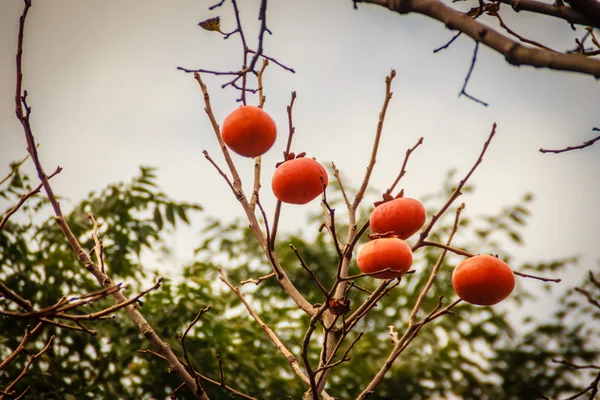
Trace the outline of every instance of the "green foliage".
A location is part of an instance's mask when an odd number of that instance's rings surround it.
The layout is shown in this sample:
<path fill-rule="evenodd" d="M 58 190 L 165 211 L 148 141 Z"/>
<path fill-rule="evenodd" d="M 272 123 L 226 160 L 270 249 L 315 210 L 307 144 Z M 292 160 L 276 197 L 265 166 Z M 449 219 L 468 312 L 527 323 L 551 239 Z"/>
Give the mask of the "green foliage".
<path fill-rule="evenodd" d="M 500 307 L 478 307 L 460 303 L 451 314 L 425 326 L 382 381 L 373 399 L 417 399 L 457 397 L 468 399 L 514 399 L 535 398 L 532 385 L 547 396 L 570 395 L 589 383 L 587 374 L 551 361 L 557 358 L 584 364 L 598 361 L 598 345 L 590 340 L 596 328 L 572 317 L 578 313 L 597 319 L 599 311 L 588 305 L 579 293 L 567 292 L 552 322 L 526 323 L 517 331 L 505 313 L 511 305 L 527 306 L 527 295 L 517 292 Z M 267 399 L 300 398 L 307 387 L 292 373 L 288 363 L 230 290 L 220 283 L 217 268 L 223 267 L 232 283 L 269 274 L 272 269 L 246 224 L 239 220 L 228 224 L 207 217 L 194 262 L 182 267 L 182 279 L 164 282 L 161 288 L 144 297 L 140 310 L 157 333 L 178 354 L 182 354 L 180 336 L 202 307 L 212 307 L 189 332 L 186 342 L 191 362 L 201 373 L 219 381 L 217 354 L 223 359 L 224 382 L 249 395 Z M 153 350 L 122 310 L 111 320 L 86 323 L 97 335 L 47 326 L 27 346 L 32 353 L 42 348 L 52 334 L 57 336 L 53 348 L 34 364 L 16 391 L 32 386 L 31 398 L 70 399 L 145 399 L 166 398 L 180 383 L 163 359 L 137 350 Z M 93 248 L 88 212 L 93 212 L 100 225 L 108 272 L 114 280 L 127 282 L 136 290 L 147 286 L 153 274 L 139 267 L 142 252 L 158 250 L 178 222 L 188 223 L 188 213 L 200 209 L 199 205 L 176 202 L 158 189 L 153 169 L 144 167 L 132 182 L 112 185 L 75 206 L 66 219 L 86 250 Z M 79 295 L 99 289 L 98 284 L 80 264 L 51 217 L 39 223 L 39 215 L 49 212 L 41 195 L 31 199 L 0 233 L 0 280 L 39 309 L 56 303 L 63 295 Z M 409 275 L 364 318 L 339 351 L 341 355 L 360 331 L 366 332 L 350 353 L 351 360 L 333 368 L 327 391 L 341 399 L 355 398 L 380 368 L 392 348 L 388 325 L 402 334 L 414 304 L 442 250 L 427 247 L 415 252 L 414 275 Z M 327 230 L 317 231 L 324 217 L 315 214 L 301 233 L 279 235 L 275 251 L 289 278 L 310 302 L 318 304 L 325 299 L 290 248 L 292 243 L 326 288 L 333 284 L 338 258 Z M 520 231 L 527 221 L 532 195 L 528 195 L 496 214 L 472 217 L 466 211 L 453 245 L 474 252 L 499 253 L 504 259 L 510 256 L 501 250 L 504 242 L 522 243 Z M 250 282 L 242 287 L 245 297 L 284 343 L 299 359 L 300 347 L 309 320 L 286 295 L 274 277 L 255 285 Z M 455 299 L 449 277 L 461 257 L 448 255 L 418 316 L 422 317 L 435 307 L 441 294 L 446 304 Z M 18 346 L 27 325 L 34 326 L 35 320 L 18 320 L 0 317 L 0 358 L 4 358 Z M 16 172 L 0 195 L 11 205 L 28 188 L 29 178 Z M 514 269 L 542 272 L 562 270 L 576 259 L 534 261 Z M 450 173 L 442 191 L 426 197 L 425 203 L 431 216 L 453 191 L 454 174 Z M 28 356 L 22 355 L 0 373 L 0 388 L 5 388 L 24 367 Z M 452 229 L 455 207 L 441 220 L 429 239 L 444 242 Z M 318 328 L 311 341 L 310 361 L 316 367 L 323 332 Z M 211 399 L 226 399 L 232 396 L 219 386 L 203 383 Z M 365 292 L 352 287 L 349 295 L 352 311 L 368 296 Z M 354 283 L 370 291 L 379 284 L 374 278 L 361 278 Z M 78 311 L 85 314 L 113 304 L 110 298 Z M 332 184 L 330 204 L 342 210 L 339 194 Z M 0 307 L 5 310 L 20 311 L 10 301 L 1 298 Z M 338 233 L 346 230 L 340 213 L 336 215 Z M 178 398 L 193 398 L 185 388 L 178 392 Z M 360 211 L 360 222 L 366 221 L 370 207 Z M 351 275 L 360 272 L 353 261 Z M 474 189 L 467 185 L 462 192 L 469 193 Z"/>
<path fill-rule="evenodd" d="M 45 398 L 96 398 L 99 392 L 108 398 L 136 398 L 138 394 L 147 393 L 142 384 L 136 384 L 135 373 L 131 375 L 122 371 L 138 371 L 137 380 L 141 380 L 139 373 L 144 370 L 136 366 L 142 363 L 134 351 L 146 345 L 137 327 L 119 311 L 118 319 L 87 324 L 99 332 L 95 337 L 85 333 L 47 326 L 27 348 L 33 351 L 41 349 L 53 334 L 57 338 L 48 354 L 32 367 L 26 379 L 27 384 L 32 386 L 32 397 L 44 393 Z M 99 193 L 92 193 L 66 216 L 70 227 L 85 249 L 93 248 L 92 227 L 87 214 L 92 211 L 100 224 L 99 234 L 104 240 L 104 261 L 113 280 L 127 282 L 134 288 L 138 288 L 148 273 L 139 267 L 142 249 L 151 250 L 161 245 L 168 230 L 174 228 L 178 220 L 186 222 L 189 211 L 202 209 L 198 205 L 176 202 L 157 189 L 154 169 L 142 167 L 139 175 L 130 182 L 111 185 Z M 98 290 L 98 284 L 77 259 L 53 218 L 49 217 L 37 225 L 32 221 L 50 213 L 47 203 L 40 195 L 30 199 L 11 219 L 0 233 L 0 279 L 11 289 L 30 301 L 36 309 L 54 305 L 63 296 L 71 297 Z M 19 344 L 27 325 L 34 326 L 35 320 L 16 320 L 0 317 L 0 356 L 3 360 Z M 0 194 L 10 204 L 14 204 L 21 193 L 30 190 L 29 179 L 17 170 Z M 23 369 L 26 359 L 22 356 L 4 371 L 0 372 L 0 387 L 5 387 Z M 106 299 L 80 312 L 87 313 L 113 305 L 113 301 Z M 11 311 L 21 311 L 13 304 L 3 299 L 2 308 Z M 169 218 L 169 210 L 178 217 Z M 148 219 L 147 215 L 154 215 L 155 219 Z M 169 292 L 169 284 L 163 290 Z M 162 391 L 168 382 L 163 382 Z"/>

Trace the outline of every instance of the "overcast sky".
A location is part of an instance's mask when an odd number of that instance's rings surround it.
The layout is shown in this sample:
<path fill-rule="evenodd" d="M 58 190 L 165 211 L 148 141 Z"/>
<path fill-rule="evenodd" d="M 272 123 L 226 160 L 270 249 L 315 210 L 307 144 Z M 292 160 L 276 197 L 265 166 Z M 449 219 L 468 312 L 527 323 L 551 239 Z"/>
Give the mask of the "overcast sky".
<path fill-rule="evenodd" d="M 600 126 L 600 90 L 598 81 L 588 76 L 509 66 L 499 55 L 482 47 L 467 92 L 491 104 L 486 108 L 458 95 L 471 61 L 474 42 L 462 37 L 447 50 L 434 55 L 432 51 L 454 35 L 441 24 L 417 15 L 401 16 L 375 6 L 364 5 L 353 11 L 351 0 L 269 1 L 268 25 L 273 34 L 265 39 L 266 54 L 297 70 L 294 75 L 271 64 L 265 75 L 266 110 L 276 120 L 280 132 L 276 144 L 264 158 L 263 202 L 271 215 L 274 203 L 268 179 L 281 155 L 287 136 L 286 108 L 292 89 L 299 93 L 293 114 L 297 132 L 293 147 L 327 164 L 334 161 L 351 184 L 357 185 L 366 166 L 384 94 L 384 78 L 393 67 L 398 72 L 372 183 L 381 192 L 395 178 L 406 149 L 424 135 L 424 144 L 412 158 L 402 185 L 411 198 L 435 191 L 449 168 L 457 168 L 463 176 L 477 156 L 495 121 L 499 130 L 484 161 L 471 180 L 478 191 L 461 199 L 466 202 L 468 215 L 497 212 L 501 206 L 517 201 L 526 192 L 534 192 L 533 216 L 525 232 L 525 246 L 510 250 L 519 262 L 582 255 L 581 266 L 562 277 L 576 284 L 589 268 L 597 270 L 600 257 L 600 144 L 581 151 L 557 155 L 538 153 L 539 147 L 560 148 L 594 138 L 593 126 Z M 60 165 L 65 169 L 52 183 L 57 193 L 73 201 L 62 203 L 66 210 L 93 190 L 137 174 L 139 164 L 157 166 L 161 187 L 175 199 L 202 203 L 207 213 L 227 219 L 243 214 L 240 207 L 221 178 L 202 156 L 204 148 L 223 165 L 215 138 L 204 112 L 201 93 L 192 76 L 177 70 L 177 66 L 223 70 L 238 69 L 242 51 L 236 36 L 224 41 L 219 34 L 201 30 L 197 22 L 219 14 L 223 31 L 235 29 L 230 6 L 208 11 L 212 1 L 102 0 L 34 1 L 27 21 L 24 62 L 24 86 L 29 92 L 29 104 L 33 107 L 32 124 L 46 171 Z M 9 162 L 25 156 L 25 139 L 14 113 L 14 55 L 22 0 L 1 0 L 0 15 L 0 168 L 7 171 Z M 503 4 L 504 19 L 515 31 L 561 50 L 574 48 L 574 38 L 584 32 L 580 26 L 575 34 L 566 22 L 514 12 Z M 223 77 L 206 76 L 217 120 L 221 121 L 235 106 L 239 93 L 230 88 L 222 90 Z M 293 232 L 302 226 L 304 211 L 320 209 L 317 201 L 305 207 L 284 206 L 282 228 Z M 199 223 L 173 240 L 180 261 L 191 259 Z M 240 1 L 247 36 L 254 46 L 257 29 L 257 1 Z M 252 176 L 252 160 L 234 156 L 245 177 Z M 521 290 L 533 290 L 540 283 L 519 281 Z M 495 27 L 498 23 L 481 17 Z"/>

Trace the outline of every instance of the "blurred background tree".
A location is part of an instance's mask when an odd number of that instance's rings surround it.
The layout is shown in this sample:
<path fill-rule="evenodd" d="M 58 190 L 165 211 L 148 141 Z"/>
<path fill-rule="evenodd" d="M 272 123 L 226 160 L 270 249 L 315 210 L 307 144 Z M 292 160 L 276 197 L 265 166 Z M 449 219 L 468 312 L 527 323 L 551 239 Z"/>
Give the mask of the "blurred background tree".
<path fill-rule="evenodd" d="M 549 321 L 511 319 L 507 312 L 516 305 L 526 309 L 531 306 L 532 295 L 520 290 L 518 281 L 515 293 L 500 307 L 478 307 L 462 303 L 454 308 L 454 315 L 444 316 L 424 328 L 387 374 L 373 398 L 390 399 L 460 398 L 469 399 L 524 399 L 573 395 L 589 384 L 598 370 L 573 368 L 558 361 L 580 364 L 597 364 L 599 359 L 597 321 L 600 310 L 588 303 L 583 295 L 570 290 L 560 301 L 559 309 Z M 182 354 L 180 336 L 202 308 L 211 306 L 189 333 L 186 341 L 192 365 L 201 366 L 200 372 L 219 382 L 219 356 L 225 383 L 250 396 L 269 399 L 300 398 L 307 387 L 290 370 L 287 360 L 279 353 L 258 324 L 250 318 L 236 296 L 218 280 L 217 268 L 222 266 L 233 283 L 267 274 L 271 270 L 249 229 L 240 221 L 225 223 L 207 216 L 202 227 L 194 262 L 171 267 L 184 270 L 181 279 L 166 280 L 160 288 L 143 298 L 140 306 L 149 323 L 177 354 Z M 84 323 L 98 335 L 47 326 L 26 345 L 32 353 L 40 350 L 54 333 L 56 340 L 48 354 L 38 360 L 18 386 L 18 392 L 31 385 L 30 398 L 65 399 L 165 399 L 180 383 L 165 361 L 151 354 L 137 352 L 151 347 L 121 310 L 113 320 Z M 93 247 L 88 211 L 94 211 L 104 243 L 106 267 L 115 281 L 129 283 L 134 291 L 148 286 L 160 272 L 140 263 L 143 251 L 168 252 L 165 241 L 178 224 L 187 224 L 189 213 L 201 211 L 201 205 L 177 202 L 158 188 L 154 169 L 145 167 L 130 182 L 113 184 L 75 205 L 67 220 L 86 250 Z M 49 206 L 43 196 L 32 197 L 22 208 L 20 218 L 12 218 L 0 232 L 0 280 L 39 308 L 54 304 L 63 296 L 73 296 L 97 289 L 97 284 L 77 260 L 52 219 L 40 220 Z M 392 346 L 388 325 L 400 331 L 441 249 L 425 248 L 415 253 L 414 270 L 362 320 L 350 340 L 361 330 L 365 333 L 350 352 L 351 360 L 334 367 L 326 390 L 340 399 L 354 398 L 377 372 Z M 318 232 L 323 215 L 313 215 L 301 230 L 280 236 L 276 250 L 290 278 L 311 303 L 321 303 L 323 296 L 288 245 L 293 244 L 325 285 L 333 283 L 338 258 L 327 231 Z M 501 252 L 501 243 L 522 241 L 520 231 L 526 224 L 533 196 L 528 194 L 495 214 L 471 216 L 466 209 L 453 245 L 475 252 Z M 247 283 L 242 290 L 263 319 L 297 357 L 309 319 L 290 300 L 273 277 L 258 284 Z M 0 316 L 0 359 L 4 359 L 18 346 L 27 326 L 35 326 L 35 319 L 17 320 Z M 423 309 L 433 309 L 440 295 L 454 299 L 450 276 L 460 257 L 448 254 Z M 577 262 L 576 258 L 535 260 L 511 267 L 559 276 Z M 30 178 L 16 170 L 0 190 L 0 195 L 7 204 L 14 204 L 22 192 L 30 190 Z M 422 199 L 431 214 L 453 191 L 454 174 L 451 170 L 441 190 Z M 0 373 L 0 387 L 6 387 L 24 367 L 28 357 L 20 356 Z M 449 212 L 429 238 L 442 242 L 453 226 Z M 211 399 L 229 399 L 233 395 L 216 385 L 204 384 Z M 367 298 L 365 291 L 351 290 L 351 308 Z M 340 203 L 338 188 L 333 185 L 327 190 L 332 207 Z M 375 280 L 364 276 L 355 283 L 367 290 L 375 288 Z M 2 310 L 17 310 L 7 299 L 0 299 Z M 177 398 L 194 398 L 185 387 L 177 392 Z M 91 306 L 90 311 L 112 304 L 106 299 Z M 360 219 L 364 221 L 371 209 L 362 208 Z M 319 349 L 311 351 L 313 364 Z M 551 291 L 550 283 L 539 283 Z M 350 273 L 359 273 L 354 264 Z"/>

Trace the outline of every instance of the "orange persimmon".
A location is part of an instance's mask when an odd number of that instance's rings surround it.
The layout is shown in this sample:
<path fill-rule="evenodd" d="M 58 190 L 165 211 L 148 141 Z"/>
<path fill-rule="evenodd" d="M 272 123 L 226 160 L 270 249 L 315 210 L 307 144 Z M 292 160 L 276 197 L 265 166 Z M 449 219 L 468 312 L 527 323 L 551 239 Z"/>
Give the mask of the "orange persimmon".
<path fill-rule="evenodd" d="M 382 272 L 372 276 L 382 279 L 389 279 L 399 277 L 408 271 L 412 264 L 412 252 L 410 246 L 400 238 L 393 237 L 381 238 L 375 239 L 365 244 L 359 251 L 357 257 L 357 264 L 360 270 L 364 273 L 373 273 L 391 268 L 392 271 Z"/>
<path fill-rule="evenodd" d="M 510 295 L 515 286 L 515 280 L 513 271 L 507 264 L 495 256 L 489 255 L 477 255 L 463 261 L 454 269 L 452 277 L 452 283 L 455 291 L 460 298 L 469 303 L 477 305 L 493 305 L 502 301 Z"/>
<path fill-rule="evenodd" d="M 276 170 L 272 178 L 272 189 L 275 196 L 281 201 L 285 203 L 296 204 L 306 204 L 323 193 L 328 183 L 328 175 L 323 166 L 314 159 L 301 157 L 289 160 L 282 163 Z"/>
<path fill-rule="evenodd" d="M 262 155 L 271 148 L 276 139 L 276 125 L 272 118 L 264 111 L 258 107 L 249 105 L 245 105 L 238 108 L 229 114 L 225 119 L 222 125 L 221 132 L 222 139 L 231 150 L 240 155 L 248 157 L 256 157 Z"/>
<path fill-rule="evenodd" d="M 370 219 L 370 228 L 373 233 L 381 233 L 392 232 L 401 239 L 407 239 L 415 233 L 422 227 L 426 220 L 426 211 L 423 205 L 417 200 L 411 198 L 401 197 L 381 204 L 376 207 L 371 214 Z"/>

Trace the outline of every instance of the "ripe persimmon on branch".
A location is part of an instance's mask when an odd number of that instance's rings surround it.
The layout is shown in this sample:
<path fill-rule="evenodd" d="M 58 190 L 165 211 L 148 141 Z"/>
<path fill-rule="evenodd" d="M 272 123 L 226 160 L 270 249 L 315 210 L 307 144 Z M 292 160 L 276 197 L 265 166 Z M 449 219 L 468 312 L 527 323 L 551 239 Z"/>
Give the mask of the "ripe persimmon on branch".
<path fill-rule="evenodd" d="M 470 223 L 465 211 L 466 203 L 454 204 L 469 189 L 474 173 L 482 166 L 499 128 L 495 123 L 460 180 L 449 179 L 434 208 L 426 197 L 412 198 L 414 191 L 403 178 L 414 165 L 415 149 L 425 150 L 424 137 L 410 139 L 412 144 L 398 160 L 386 189 L 372 200 L 374 172 L 379 169 L 378 158 L 387 150 L 382 144 L 387 116 L 393 112 L 393 90 L 397 71 L 391 69 L 381 86 L 382 101 L 374 128 L 372 145 L 363 153 L 365 172 L 355 180 L 343 178 L 334 161 L 327 165 L 313 158 L 310 149 L 296 149 L 295 90 L 287 104 L 287 140 L 272 176 L 264 176 L 262 155 L 275 151 L 277 125 L 266 109 L 265 73 L 269 65 L 295 71 L 263 53 L 267 28 L 267 0 L 260 0 L 257 46 L 252 50 L 243 27 L 237 0 L 230 1 L 235 28 L 230 32 L 222 32 L 218 16 L 200 22 L 202 28 L 226 39 L 239 36 L 242 47 L 240 67 L 225 71 L 177 68 L 194 76 L 220 155 L 203 151 L 207 166 L 221 177 L 243 210 L 245 221 L 231 223 L 236 233 L 244 232 L 242 241 L 231 240 L 218 220 L 202 234 L 208 237 L 196 251 L 211 254 L 186 269 L 179 284 L 155 276 L 156 283 L 128 299 L 121 291 L 129 285 L 112 283 L 121 277 L 114 261 L 127 259 L 127 247 L 145 243 L 130 232 L 147 230 L 148 210 L 153 212 L 152 222 L 162 227 L 163 217 L 158 207 L 151 211 L 145 202 L 138 208 L 142 216 L 116 228 L 126 244 L 113 255 L 110 214 L 116 211 L 118 220 L 132 211 L 124 204 L 98 211 L 104 201 L 87 201 L 78 216 L 86 226 L 85 234 L 63 211 L 50 181 L 62 168 L 46 176 L 30 122 L 32 111 L 22 84 L 24 27 L 31 0 L 25 0 L 18 38 L 15 110 L 25 135 L 28 152 L 41 183 L 24 189 L 0 222 L 0 240 L 5 232 L 26 237 L 8 218 L 40 199 L 34 196 L 44 188 L 53 213 L 54 235 L 48 243 L 40 241 L 39 247 L 53 247 L 56 240 L 71 248 L 48 262 L 51 266 L 34 277 L 43 281 L 51 270 L 72 273 L 61 264 L 70 256 L 80 269 L 96 278 L 72 298 L 62 286 L 50 300 L 33 297 L 21 281 L 0 281 L 1 317 L 16 321 L 34 321 L 34 328 L 27 327 L 0 365 L 15 368 L 8 383 L 1 382 L 0 399 L 25 396 L 31 388 L 19 389 L 45 352 L 63 354 L 67 335 L 98 336 L 121 347 L 121 331 L 88 327 L 89 320 L 102 327 L 122 309 L 132 321 L 122 321 L 123 330 L 135 331 L 141 342 L 134 347 L 124 339 L 132 353 L 117 360 L 147 376 L 155 397 L 210 399 L 234 396 L 247 399 L 302 396 L 305 400 L 378 397 L 397 398 L 398 393 L 386 393 L 386 384 L 403 359 L 412 360 L 411 352 L 428 351 L 428 343 L 437 343 L 437 328 L 443 330 L 453 352 L 459 352 L 466 341 L 454 343 L 464 325 L 480 330 L 499 321 L 489 343 L 494 344 L 511 329 L 496 310 L 476 306 L 493 306 L 509 298 L 516 302 L 525 291 L 515 287 L 515 279 L 526 278 L 558 283 L 561 279 L 525 274 L 526 268 L 512 268 L 510 256 L 498 245 L 483 241 L 478 255 L 461 238 L 462 228 Z M 532 53 L 476 21 L 481 16 L 497 17 L 503 29 L 526 43 L 535 44 L 507 26 L 499 15 L 499 3 L 481 3 L 473 12 L 458 15 L 436 0 L 370 1 L 402 13 L 412 11 L 434 17 L 466 33 L 478 28 L 474 57 L 461 93 L 469 97 L 466 88 L 479 44 L 503 47 L 515 60 L 537 62 L 540 53 Z M 302 205 L 321 201 L 314 241 L 298 241 L 282 227 L 282 213 L 303 210 Z M 234 88 L 237 97 L 222 121 L 212 106 L 207 74 L 226 79 L 221 88 Z M 553 15 L 578 23 L 588 20 L 578 0 L 572 9 L 562 4 Z M 598 308 L 598 279 L 590 272 L 591 289 L 578 287 L 576 295 Z M 357 368 L 353 362 L 363 363 L 364 371 L 349 390 L 337 384 Z M 580 54 L 548 61 L 552 69 L 566 60 L 594 59 L 582 44 Z M 437 378 L 453 382 L 453 371 L 432 360 Z M 560 366 L 597 369 L 595 361 L 562 360 Z M 279 392 L 272 392 L 265 380 L 278 374 L 282 378 Z M 119 192 L 113 187 L 106 197 L 111 201 L 128 195 L 136 185 Z M 215 253 L 242 260 L 243 268 L 216 260 Z M 598 390 L 599 379 L 595 379 L 571 398 Z M 263 366 L 261 358 L 278 359 L 278 372 Z M 97 396 L 95 383 L 102 373 L 90 380 L 85 396 Z M 174 227 L 175 213 L 168 205 L 165 215 Z M 137 380 L 123 374 L 117 378 L 133 386 Z M 237 323 L 237 330 L 222 329 L 226 321 Z M 31 257 L 33 263 L 46 258 L 42 251 Z M 547 46 L 538 43 L 536 51 L 552 53 Z M 142 191 L 151 197 L 164 197 L 164 193 Z M 423 379 L 406 374 L 396 378 L 402 387 L 402 378 Z M 256 363 L 250 372 L 244 365 L 249 359 Z M 540 6 L 525 0 L 525 9 Z M 553 271 L 553 266 L 542 270 L 541 276 Z M 29 350 L 32 355 L 26 361 L 21 355 Z M 141 298 L 152 307 L 143 310 Z M 73 279 L 83 288 L 80 275 Z M 84 305 L 97 308 L 80 312 Z M 224 0 L 209 8 L 223 7 Z"/>
<path fill-rule="evenodd" d="M 243 106 L 226 118 L 227 132 L 220 128 L 213 113 L 207 88 L 198 72 L 193 73 L 203 92 L 205 108 L 231 174 L 231 180 L 213 160 L 209 159 L 226 181 L 245 211 L 251 229 L 257 239 L 282 287 L 296 304 L 311 316 L 308 328 L 302 341 L 301 356 L 307 374 L 302 373 L 294 356 L 284 348 L 276 333 L 263 322 L 238 289 L 229 282 L 221 269 L 221 278 L 239 297 L 255 320 L 260 324 L 291 364 L 293 370 L 310 386 L 304 397 L 308 399 L 329 398 L 324 391 L 328 376 L 336 365 L 334 358 L 347 335 L 368 312 L 375 307 L 380 299 L 400 283 L 400 277 L 406 273 L 412 262 L 412 257 L 398 270 L 388 264 L 370 264 L 365 275 L 385 278 L 382 283 L 348 319 L 344 316 L 350 309 L 349 295 L 354 283 L 348 286 L 341 283 L 348 281 L 348 271 L 358 239 L 366 230 L 367 224 L 358 232 L 356 214 L 368 185 L 375 164 L 387 109 L 392 96 L 391 84 L 396 73 L 392 70 L 386 81 L 386 92 L 376 131 L 373 147 L 364 178 L 353 200 L 349 200 L 348 193 L 343 190 L 349 214 L 348 231 L 345 242 L 338 237 L 335 225 L 335 211 L 326 200 L 327 175 L 324 170 L 315 169 L 315 177 L 307 173 L 313 168 L 311 163 L 299 165 L 289 172 L 283 172 L 283 168 L 292 168 L 292 164 L 305 158 L 295 158 L 290 151 L 291 138 L 295 134 L 291 114 L 295 93 L 288 108 L 289 124 L 288 144 L 284 153 L 285 159 L 278 167 L 273 178 L 273 189 L 278 200 L 276 218 L 280 215 L 282 202 L 304 204 L 323 191 L 322 201 L 326 217 L 325 224 L 339 255 L 336 277 L 330 290 L 324 287 L 303 260 L 299 251 L 292 247 L 301 264 L 325 294 L 325 301 L 316 309 L 309 304 L 287 276 L 275 253 L 268 221 L 264 209 L 260 209 L 265 225 L 265 232 L 260 228 L 255 210 L 246 198 L 239 173 L 228 148 L 241 155 L 258 157 L 270 148 L 273 142 L 271 129 L 259 129 L 263 124 L 261 117 L 247 127 L 247 121 L 253 121 L 254 117 L 237 122 L 237 126 L 231 126 L 233 115 L 248 106 Z M 373 392 L 394 361 L 415 337 L 424 325 L 447 313 L 461 300 L 454 301 L 444 308 L 441 299 L 426 318 L 417 323 L 415 318 L 422 302 L 431 287 L 448 249 L 445 249 L 432 270 L 429 281 L 421 293 L 413 310 L 407 331 L 397 342 L 390 356 L 380 371 L 359 397 L 364 398 Z M 478 159 L 439 212 L 435 214 L 412 249 L 405 247 L 409 253 L 425 246 L 425 240 L 439 219 L 461 193 L 461 189 L 479 165 L 496 131 L 495 125 Z M 309 343 L 319 323 L 323 329 L 320 361 L 316 367 L 311 364 L 309 353 Z M 422 142 L 421 138 L 414 147 L 408 150 L 399 175 L 386 193 L 388 198 L 393 189 L 404 174 L 408 157 Z M 263 135 L 269 135 L 268 144 L 257 153 L 247 154 L 245 149 L 263 141 Z M 426 220 L 422 219 L 402 237 L 407 238 L 421 228 Z M 361 332 L 345 353 L 341 360 L 348 359 L 351 347 L 362 337 Z M 458 217 L 463 207 L 458 208 L 454 229 L 447 245 L 458 228 Z M 259 283 L 272 274 L 256 279 L 248 279 L 243 282 Z M 253 198 L 259 199 L 258 190 L 263 186 L 254 184 Z M 315 181 L 315 192 L 309 186 L 299 191 L 295 190 Z M 380 259 L 384 256 L 369 253 L 368 259 Z M 236 129 L 236 142 L 229 135 L 230 129 Z M 339 173 L 336 168 L 334 174 L 339 182 Z M 279 187 L 287 184 L 292 185 L 287 188 Z M 388 287 L 393 281 L 397 281 L 395 285 Z M 385 246 L 383 250 L 372 250 L 388 252 Z M 400 214 L 408 212 L 402 208 Z M 253 135 L 260 136 L 253 140 Z"/>
<path fill-rule="evenodd" d="M 440 296 L 437 305 L 418 323 L 416 317 L 435 280 L 447 252 L 452 251 L 464 256 L 473 257 L 469 252 L 453 248 L 450 243 L 458 228 L 459 218 L 465 204 L 458 207 L 454 225 L 446 246 L 426 240 L 438 221 L 462 193 L 462 189 L 482 160 L 496 132 L 495 124 L 477 160 L 439 211 L 435 213 L 411 249 L 403 241 L 421 229 L 425 222 L 425 210 L 413 226 L 396 228 L 376 228 L 372 221 L 357 229 L 357 212 L 367 189 L 375 166 L 387 110 L 392 97 L 391 84 L 396 74 L 393 69 L 385 81 L 385 95 L 376 130 L 372 150 L 363 179 L 353 198 L 348 193 L 341 181 L 339 170 L 332 164 L 334 177 L 338 183 L 348 210 L 348 230 L 345 241 L 341 239 L 336 225 L 335 210 L 327 201 L 327 174 L 317 162 L 291 152 L 292 139 L 296 132 L 292 122 L 292 109 L 296 95 L 294 91 L 288 108 L 289 131 L 283 162 L 277 164 L 272 186 L 277 202 L 273 222 L 269 222 L 266 213 L 259 200 L 260 180 L 260 156 L 270 149 L 274 141 L 275 129 L 270 118 L 261 109 L 264 104 L 263 86 L 262 82 L 265 64 L 258 75 L 260 92 L 260 108 L 250 108 L 243 96 L 243 106 L 230 114 L 220 128 L 211 106 L 207 86 L 200 75 L 211 71 L 200 70 L 192 71 L 202 91 L 207 114 L 229 170 L 229 174 L 224 172 L 205 151 L 205 156 L 225 180 L 244 210 L 250 227 L 272 268 L 272 272 L 258 278 L 248 278 L 241 282 L 258 284 L 274 275 L 295 304 L 311 317 L 302 342 L 300 354 L 306 372 L 302 371 L 296 357 L 283 344 L 275 331 L 262 320 L 239 289 L 229 282 L 223 270 L 219 269 L 221 279 L 239 298 L 255 321 L 261 326 L 287 359 L 293 370 L 309 387 L 303 398 L 307 399 L 330 398 L 325 389 L 329 375 L 335 367 L 350 359 L 350 351 L 363 335 L 362 330 L 347 348 L 340 360 L 335 361 L 336 355 L 350 332 L 378 303 L 381 299 L 401 283 L 401 278 L 408 274 L 414 251 L 428 246 L 441 247 L 443 251 L 432 269 L 427 283 L 420 293 L 410 316 L 408 327 L 402 337 L 395 337 L 393 350 L 377 374 L 357 398 L 362 399 L 372 394 L 395 360 L 418 334 L 423 326 L 444 315 L 452 313 L 451 309 L 461 302 L 460 298 L 445 306 Z M 283 203 L 305 204 L 321 194 L 325 220 L 323 225 L 327 230 L 338 255 L 338 263 L 333 283 L 329 288 L 323 285 L 315 273 L 305 262 L 300 251 L 295 246 L 290 245 L 298 260 L 325 297 L 323 304 L 312 306 L 290 280 L 275 251 L 275 236 Z M 513 271 L 504 263 L 494 257 L 472 258 L 474 270 L 504 265 L 501 274 L 510 274 L 513 284 L 504 286 L 502 293 L 486 300 L 478 300 L 479 286 L 471 282 L 468 273 L 464 274 L 467 286 L 461 285 L 461 297 L 474 304 L 495 304 L 507 297 L 514 288 Z M 248 202 L 237 167 L 228 149 L 240 155 L 255 159 L 255 177 L 252 198 L 256 202 Z M 363 277 L 374 277 L 384 280 L 353 313 L 346 317 L 351 308 L 351 290 L 356 287 L 354 280 Z M 391 193 L 405 174 L 409 156 L 424 141 L 421 137 L 416 145 L 407 150 L 399 175 L 384 194 L 384 201 L 376 209 L 384 220 L 392 218 L 392 211 L 383 211 L 392 201 Z M 364 273 L 353 277 L 348 274 L 355 248 L 369 225 L 374 233 L 372 247 L 364 246 L 358 256 L 358 266 Z M 310 351 L 313 334 L 319 326 L 323 329 L 318 365 L 312 365 Z M 404 226 L 414 211 L 406 206 L 401 191 L 398 206 L 399 223 Z M 407 256 L 406 260 L 396 266 L 397 259 L 405 257 L 394 254 L 396 244 L 385 240 L 398 241 Z M 481 274 L 483 287 L 494 287 L 493 275 Z M 259 224 L 254 204 L 259 205 L 260 215 L 264 221 L 264 232 Z M 239 18 L 237 31 L 241 34 L 243 44 L 246 49 Z M 242 121 L 236 115 L 242 112 L 247 114 Z M 261 13 L 265 12 L 265 4 L 261 2 Z M 236 19 L 238 11 L 234 1 Z M 261 149 L 253 150 L 258 143 Z M 246 74 L 243 67 L 240 74 Z M 493 259 L 499 262 L 490 264 Z"/>

